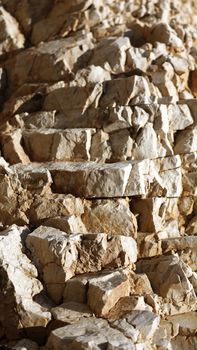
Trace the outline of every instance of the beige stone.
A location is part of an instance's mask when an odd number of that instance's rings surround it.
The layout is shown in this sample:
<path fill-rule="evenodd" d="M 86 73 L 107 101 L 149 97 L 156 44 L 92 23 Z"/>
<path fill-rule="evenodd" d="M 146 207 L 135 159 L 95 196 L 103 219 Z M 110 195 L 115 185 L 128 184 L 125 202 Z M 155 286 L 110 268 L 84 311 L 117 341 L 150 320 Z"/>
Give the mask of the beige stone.
<path fill-rule="evenodd" d="M 28 35 L 31 29 L 33 24 L 40 18 L 41 18 L 47 14 L 50 9 L 52 2 L 51 0 L 45 0 L 41 3 L 37 4 L 36 9 L 34 3 L 28 2 L 27 4 L 25 0 L 2 0 L 2 3 L 5 8 L 9 12 L 17 19 L 25 34 Z"/>
<path fill-rule="evenodd" d="M 66 347 L 69 349 L 73 349 L 77 346 L 81 350 L 85 347 L 88 350 L 92 348 L 98 349 L 104 342 L 110 350 L 115 349 L 134 350 L 135 348 L 133 341 L 127 338 L 119 331 L 109 326 L 108 322 L 106 320 L 93 318 L 89 318 L 88 320 L 84 320 L 80 321 L 74 325 L 66 326 L 53 331 L 50 336 L 47 343 L 47 348 L 51 350 L 62 349 Z"/>
<path fill-rule="evenodd" d="M 144 310 L 148 311 L 152 311 L 152 307 L 145 303 L 145 298 L 142 296 L 135 295 L 131 295 L 129 296 L 123 297 L 119 299 L 119 300 L 115 305 L 109 312 L 106 317 L 110 322 L 115 322 L 113 321 L 119 320 L 123 318 L 128 314 L 131 313 L 136 310 L 139 312 L 143 312 Z"/>
<path fill-rule="evenodd" d="M 144 127 L 141 132 L 138 136 L 136 141 L 136 145 L 133 151 L 133 158 L 136 159 L 153 159 L 158 157 L 157 139 L 156 134 L 151 123 L 147 123 Z"/>
<path fill-rule="evenodd" d="M 117 107 L 111 108 L 109 109 L 109 113 L 107 119 L 103 121 L 103 128 L 106 133 L 109 133 L 120 130 L 121 129 L 126 129 L 131 127 L 132 126 L 133 116 L 133 112 L 130 106 L 117 106 Z"/>
<path fill-rule="evenodd" d="M 172 47 L 179 48 L 180 48 L 184 45 L 183 44 L 181 40 L 176 34 L 176 33 L 168 24 L 164 23 L 160 23 L 158 24 L 152 28 L 152 30 L 150 34 L 150 38 L 151 42 L 153 42 L 157 41 L 162 42 L 168 45 L 172 45 Z"/>
<path fill-rule="evenodd" d="M 139 331 L 139 334 L 138 339 L 142 341 L 152 338 L 159 324 L 160 318 L 159 316 L 151 312 L 147 311 L 139 311 L 135 310 L 123 317 L 123 322 L 122 321 L 122 320 L 113 322 L 115 323 L 112 324 L 124 333 L 123 334 L 128 336 L 128 334 L 124 329 L 124 323 L 123 323 L 125 321 L 125 323 L 134 327 L 135 327 L 135 329 Z"/>
<path fill-rule="evenodd" d="M 119 299 L 125 296 L 128 296 L 130 292 L 130 286 L 128 277 L 121 270 L 116 272 L 112 272 L 107 275 L 101 276 L 91 280 L 89 283 L 87 299 L 87 302 L 93 312 L 98 316 L 105 316 L 113 307 L 117 303 Z"/>
<path fill-rule="evenodd" d="M 38 19 L 33 26 L 31 38 L 33 44 L 37 44 L 40 42 L 50 40 L 58 34 L 61 37 L 66 37 L 70 32 L 75 31 L 84 27 L 85 25 L 85 20 L 88 20 L 88 8 L 91 4 L 93 0 L 89 0 L 85 2 L 74 2 L 67 1 L 66 3 L 57 1 L 55 4 L 51 3 L 47 3 L 50 11 L 47 17 L 45 16 Z M 44 13 L 46 14 L 46 8 Z"/>
<path fill-rule="evenodd" d="M 21 226 L 28 224 L 29 220 L 26 214 L 27 210 L 30 208 L 32 200 L 31 196 L 22 186 L 16 174 L 10 169 L 8 165 L 3 158 L 0 158 L 0 179 L 1 183 L 0 190 L 0 219 L 2 224 L 6 227 L 6 225 L 11 225 L 15 223 Z"/>
<path fill-rule="evenodd" d="M 0 271 L 0 344 L 11 349 L 69 350 L 175 350 L 196 349 L 197 263 L 196 219 L 197 215 L 197 163 L 196 136 L 197 118 L 196 83 L 197 57 L 196 40 L 197 14 L 194 1 L 176 0 L 142 0 L 65 0 L 1 0 L 0 13 L 0 104 L 1 108 L 0 135 Z"/>
<path fill-rule="evenodd" d="M 87 230 L 80 217 L 79 217 L 72 215 L 71 216 L 55 217 L 50 218 L 46 220 L 43 221 L 44 226 L 53 227 L 65 232 L 68 234 L 79 233 L 87 233 Z"/>
<path fill-rule="evenodd" d="M 49 161 L 61 161 L 65 160 L 74 161 L 90 160 L 90 156 L 91 136 L 95 133 L 95 129 L 68 129 L 64 131 L 60 130 L 49 129 L 45 130 L 41 129 L 43 130 L 39 130 L 28 132 L 23 133 L 23 137 L 27 151 L 32 161 L 40 162 Z"/>
<path fill-rule="evenodd" d="M 196 331 L 196 329 L 197 317 L 195 312 L 188 312 L 188 313 L 177 315 L 170 316 L 166 319 L 173 324 L 173 326 L 176 330 L 175 329 L 176 334 L 180 334 L 182 336 L 186 336 L 195 335 Z"/>
<path fill-rule="evenodd" d="M 166 199 L 165 197 L 155 197 L 157 198 L 137 199 L 133 199 L 131 202 L 131 210 L 137 215 L 137 219 L 139 227 L 139 231 L 144 232 L 157 232 L 161 231 L 165 229 L 166 231 L 167 222 L 169 222 L 169 219 L 177 219 L 179 213 L 177 204 L 177 200 L 173 198 Z"/>
<path fill-rule="evenodd" d="M 109 142 L 109 135 L 101 130 L 99 131 L 93 135 L 92 134 L 92 139 L 90 151 L 90 159 L 93 161 L 105 162 L 111 158 L 112 152 Z"/>
<path fill-rule="evenodd" d="M 99 65 L 90 65 L 86 68 L 84 68 L 80 70 L 76 73 L 75 79 L 72 81 L 70 85 L 73 86 L 85 86 L 90 83 L 94 83 L 92 84 L 98 83 L 102 83 L 103 81 L 110 80 L 111 76 L 109 72 L 105 69 L 104 69 Z"/>
<path fill-rule="evenodd" d="M 91 34 L 83 35 L 79 36 L 74 39 L 69 38 L 50 41 L 51 42 L 40 43 L 36 48 L 32 47 L 20 53 L 10 60 L 7 64 L 11 81 L 19 86 L 24 83 L 29 82 L 43 82 L 50 80 L 53 82 L 64 79 L 68 79 L 70 73 L 71 73 L 74 66 L 82 54 L 93 47 Z M 11 66 L 14 72 L 10 71 Z M 17 82 L 13 80 L 17 78 Z M 82 50 L 78 47 L 81 46 Z"/>
<path fill-rule="evenodd" d="M 114 161 L 122 161 L 127 160 L 132 158 L 133 152 L 133 140 L 131 137 L 130 133 L 127 129 L 123 129 L 125 130 L 116 131 L 110 134 L 110 143 L 112 151 L 112 154 L 111 159 Z"/>
<path fill-rule="evenodd" d="M 111 81 L 107 81 L 103 83 L 103 88 L 105 93 L 102 95 L 99 101 L 99 106 L 103 108 L 108 106 L 112 106 L 112 107 L 129 105 L 142 104 L 147 104 L 151 103 L 155 101 L 157 97 L 157 93 L 152 84 L 145 78 L 141 76 L 134 75 L 126 79 L 118 79 Z"/>
<path fill-rule="evenodd" d="M 194 122 L 189 108 L 186 104 L 178 105 L 172 104 L 168 106 L 168 110 L 169 128 L 173 131 L 182 130 L 193 124 L 193 122 Z"/>
<path fill-rule="evenodd" d="M 58 217 L 67 217 L 74 216 L 78 217 L 84 212 L 82 200 L 71 195 L 64 195 L 51 193 L 44 196 L 39 195 L 35 195 L 34 200 L 31 206 L 29 216 L 30 214 L 30 219 L 33 224 L 42 222 L 48 219 Z"/>
<path fill-rule="evenodd" d="M 66 281 L 75 275 L 90 272 L 94 272 L 102 270 L 104 267 L 113 266 L 117 266 L 115 267 L 132 265 L 137 260 L 137 248 L 136 243 L 133 238 L 121 236 L 112 236 L 104 234 L 88 234 L 84 235 L 78 234 L 67 235 L 60 230 L 48 227 L 41 226 L 27 237 L 27 245 L 31 252 L 33 260 L 38 268 L 43 274 L 43 278 L 45 282 L 48 292 L 53 300 L 57 302 L 61 300 L 62 295 Z M 97 255 L 95 257 L 95 251 L 97 251 Z"/>
<path fill-rule="evenodd" d="M 104 232 L 115 235 L 120 235 L 131 236 L 136 237 L 137 231 L 137 222 L 136 218 L 132 213 L 129 208 L 129 202 L 123 199 L 119 199 L 117 200 L 95 200 L 87 202 L 84 213 L 82 216 L 82 220 L 88 232 L 96 232 L 94 233 Z"/>
<path fill-rule="evenodd" d="M 131 173 L 132 165 L 129 163 L 123 163 L 101 164 L 91 162 L 87 163 L 60 163 L 52 164 L 49 168 L 52 175 L 53 181 L 57 192 L 64 193 L 70 193 L 79 196 L 83 196 L 88 198 L 101 197 L 114 197 L 123 196 L 126 190 L 128 180 Z M 140 192 L 144 190 L 140 188 L 134 188 L 132 192 L 136 193 Z M 134 170 L 135 173 L 135 167 Z"/>
<path fill-rule="evenodd" d="M 129 38 L 126 37 L 122 38 L 121 37 L 114 40 L 115 39 L 108 39 L 101 41 L 95 49 L 94 52 L 93 56 L 91 59 L 90 63 L 104 68 L 108 71 L 113 74 L 117 74 L 121 73 L 125 71 L 126 59 L 126 52 L 130 47 L 130 43 Z"/>
<path fill-rule="evenodd" d="M 194 152 L 197 150 L 196 148 L 197 142 L 197 129 L 196 127 L 192 129 L 188 129 L 183 131 L 178 134 L 176 140 L 175 147 L 174 152 L 175 150 L 175 154 L 182 154 Z"/>
<path fill-rule="evenodd" d="M 188 278 L 191 275 L 188 275 L 187 266 L 181 261 L 177 255 L 170 255 L 168 256 L 156 257 L 150 260 L 142 260 L 137 263 L 137 271 L 144 272 L 146 273 L 151 283 L 154 292 L 163 297 L 166 310 L 166 313 L 170 314 L 174 314 L 186 312 L 190 311 L 195 310 L 196 306 L 196 295 L 194 291 L 193 287 Z M 162 270 L 162 274 L 158 272 Z M 191 273 L 191 268 L 189 273 Z"/>
<path fill-rule="evenodd" d="M 194 216 L 189 223 L 186 229 L 187 234 L 193 235 L 197 235 L 197 216 Z"/>
<path fill-rule="evenodd" d="M 23 236 L 28 234 L 28 230 L 23 229 L 14 225 L 5 231 L 1 232 L 0 241 L 0 249 L 1 271 L 2 286 L 0 296 L 1 301 L 0 324 L 4 335 L 11 339 L 16 339 L 19 335 L 19 330 L 24 327 L 45 327 L 51 318 L 50 312 L 32 299 L 44 289 L 41 283 L 38 279 L 38 274 L 35 267 L 23 252 Z"/>
<path fill-rule="evenodd" d="M 194 336 L 189 337 L 183 336 L 178 336 L 174 338 L 171 343 L 172 343 L 173 350 L 178 350 L 182 348 L 187 347 L 188 349 L 195 350 L 197 345 L 196 337 Z"/>
<path fill-rule="evenodd" d="M 12 132 L 12 134 L 4 134 L 2 138 L 3 150 L 4 157 L 5 157 L 10 164 L 15 164 L 20 163 L 27 164 L 31 161 L 30 160 L 28 156 L 25 152 L 21 144 L 22 140 L 22 136 L 20 130 L 16 130 L 15 132 Z"/>
<path fill-rule="evenodd" d="M 92 316 L 92 312 L 91 311 L 87 305 L 74 302 L 68 302 L 60 305 L 51 309 L 51 312 L 55 320 L 63 322 L 66 324 L 74 324 L 80 320 L 84 318 L 87 318 Z"/>
<path fill-rule="evenodd" d="M 10 168 L 14 171 L 15 176 L 18 177 L 18 178 L 23 185 L 23 188 L 34 193 L 41 194 L 41 195 L 49 193 L 50 195 L 51 191 L 51 188 L 52 180 L 50 172 L 46 169 L 40 167 L 34 166 L 30 164 L 24 167 L 19 164 L 15 165 Z"/>
<path fill-rule="evenodd" d="M 0 50 L 1 54 L 12 51 L 18 49 L 23 48 L 24 46 L 25 39 L 23 35 L 20 31 L 19 29 L 19 25 L 14 17 L 1 6 L 0 9 L 0 17 L 1 29 L 0 46 Z"/>

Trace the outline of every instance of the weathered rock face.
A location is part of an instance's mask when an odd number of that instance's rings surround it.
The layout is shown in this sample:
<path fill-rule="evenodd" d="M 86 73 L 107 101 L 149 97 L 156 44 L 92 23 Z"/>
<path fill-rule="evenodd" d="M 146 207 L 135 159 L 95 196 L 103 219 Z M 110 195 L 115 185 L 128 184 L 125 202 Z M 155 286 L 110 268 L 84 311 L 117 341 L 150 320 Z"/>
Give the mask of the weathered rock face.
<path fill-rule="evenodd" d="M 72 0 L 1 0 L 0 9 L 0 261 L 0 347 L 33 350 L 100 350 L 163 350 L 196 349 L 197 271 L 197 57 L 197 11 L 193 1 Z"/>
<path fill-rule="evenodd" d="M 20 333 L 19 332 L 25 331 L 25 328 L 36 327 L 45 327 L 51 318 L 50 312 L 32 299 L 37 295 L 40 294 L 43 289 L 42 283 L 38 280 L 38 274 L 35 267 L 23 252 L 22 240 L 28 233 L 28 231 L 13 225 L 11 228 L 1 232 L 0 239 L 0 265 L 1 263 L 0 276 L 1 280 L 0 303 L 0 321 L 1 335 L 10 338 L 18 337 Z"/>

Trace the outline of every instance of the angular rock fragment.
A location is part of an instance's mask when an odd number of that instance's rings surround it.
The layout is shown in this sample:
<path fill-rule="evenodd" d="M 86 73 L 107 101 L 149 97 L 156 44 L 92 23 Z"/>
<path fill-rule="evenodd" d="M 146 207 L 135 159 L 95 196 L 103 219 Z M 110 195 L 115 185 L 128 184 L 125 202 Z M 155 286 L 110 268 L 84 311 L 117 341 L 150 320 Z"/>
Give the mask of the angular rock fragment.
<path fill-rule="evenodd" d="M 6 63 L 7 70 L 9 78 L 15 85 L 19 86 L 24 83 L 47 82 L 49 81 L 54 82 L 64 79 L 68 79 L 75 65 L 81 56 L 86 53 L 86 51 L 93 47 L 91 33 L 86 35 L 82 35 L 74 39 L 69 38 L 65 39 L 61 39 L 39 44 L 36 48 L 32 47 L 20 53 Z M 10 70 L 11 66 L 13 70 Z M 86 60 L 84 56 L 84 61 Z"/>
<path fill-rule="evenodd" d="M 137 264 L 137 271 L 146 273 L 150 281 L 153 288 L 153 291 L 164 298 L 164 309 L 166 313 L 171 315 L 195 310 L 197 301 L 195 293 L 193 287 L 188 278 L 191 274 L 191 269 L 187 268 L 183 261 L 179 259 L 179 257 L 175 255 L 171 255 L 167 256 L 164 256 L 152 258 L 151 260 L 143 259 L 145 260 L 140 260 Z"/>
<path fill-rule="evenodd" d="M 75 275 L 90 272 L 94 272 L 102 270 L 103 268 L 115 266 L 115 267 L 132 265 L 137 260 L 137 250 L 136 243 L 133 238 L 121 236 L 112 236 L 104 234 L 89 234 L 83 235 L 77 234 L 67 235 L 61 231 L 53 228 L 39 226 L 40 227 L 27 236 L 27 245 L 38 268 L 42 275 L 49 294 L 56 302 L 60 302 L 65 285 L 65 282 Z"/>
<path fill-rule="evenodd" d="M 65 232 L 68 234 L 72 234 L 77 232 L 80 233 L 87 233 L 87 230 L 82 221 L 81 218 L 73 215 L 69 216 L 57 217 L 55 217 L 44 220 L 43 224 L 46 226 L 53 227 Z"/>
<path fill-rule="evenodd" d="M 130 325 L 134 327 L 139 333 L 138 334 L 138 341 L 145 341 L 148 339 L 152 338 L 159 324 L 160 318 L 159 316 L 152 313 L 153 312 L 145 311 L 135 311 L 135 310 L 130 313 L 126 315 L 123 319 L 116 321 L 115 321 L 111 324 L 116 328 L 122 331 L 124 335 L 130 338 L 127 329 L 129 330 Z"/>
<path fill-rule="evenodd" d="M 119 199 L 115 201 L 113 200 L 92 200 L 86 203 L 84 214 L 82 216 L 82 220 L 88 232 L 93 232 L 97 233 L 101 232 L 110 233 L 114 235 L 122 235 L 136 237 L 137 231 L 137 222 L 136 218 L 129 209 L 129 206 L 127 201 L 123 199 Z"/>
<path fill-rule="evenodd" d="M 32 164 L 27 165 L 25 168 L 21 167 L 19 163 L 18 165 L 11 167 L 11 168 L 19 179 L 22 184 L 23 184 L 23 188 L 31 192 L 43 195 L 44 194 L 51 193 L 51 188 L 52 180 L 50 172 L 47 169 L 34 166 L 32 166 Z"/>
<path fill-rule="evenodd" d="M 11 134 L 6 135 L 6 134 L 3 135 L 2 142 L 3 146 L 2 146 L 5 159 L 11 164 L 15 164 L 19 163 L 26 164 L 30 163 L 30 160 L 28 156 L 25 152 L 21 144 L 22 138 L 22 134 L 21 136 L 20 130 L 17 130 Z"/>
<path fill-rule="evenodd" d="M 47 220 L 48 219 L 70 217 L 74 216 L 78 217 L 84 212 L 82 200 L 71 195 L 63 195 L 59 194 L 49 193 L 44 196 L 40 195 L 35 195 L 34 200 L 31 205 L 30 212 L 29 210 L 30 221 L 35 225 Z"/>
<path fill-rule="evenodd" d="M 0 47 L 0 53 L 1 55 L 7 52 L 13 51 L 24 47 L 25 38 L 19 29 L 19 25 L 14 17 L 1 6 L 0 9 L 0 20 L 1 26 Z"/>
<path fill-rule="evenodd" d="M 23 138 L 27 152 L 32 161 L 38 162 L 55 161 L 61 161 L 65 160 L 74 161 L 90 160 L 90 154 L 91 138 L 95 131 L 94 129 L 68 129 L 64 131 L 62 130 L 46 129 L 48 130 L 40 130 L 23 133 Z"/>
<path fill-rule="evenodd" d="M 85 164 L 81 163 L 70 164 L 72 163 L 51 165 L 50 168 L 56 191 L 62 193 L 70 193 L 79 196 L 90 197 L 119 197 L 124 196 L 126 189 L 127 184 L 132 168 L 131 164 L 127 163 L 101 164 L 90 162 Z M 133 192 L 136 191 L 136 193 L 142 189 L 134 189 Z"/>
<path fill-rule="evenodd" d="M 93 56 L 91 59 L 90 63 L 104 68 L 113 74 L 117 74 L 121 73 L 125 71 L 126 59 L 126 52 L 130 47 L 130 43 L 129 38 L 125 37 L 123 38 L 119 38 L 115 40 L 113 39 L 109 39 L 101 41 L 97 47 L 95 48 Z"/>
<path fill-rule="evenodd" d="M 40 3 L 38 3 L 30 2 L 26 3 L 25 0 L 2 0 L 2 3 L 6 10 L 16 17 L 25 34 L 28 35 L 31 29 L 33 24 L 48 13 L 52 4 L 52 0 L 44 0 Z"/>
<path fill-rule="evenodd" d="M 87 305 L 74 302 L 68 302 L 60 305 L 56 307 L 52 308 L 51 312 L 55 320 L 63 322 L 66 324 L 74 324 L 80 320 L 80 319 L 87 318 L 92 316 L 92 312 L 91 311 Z"/>
<path fill-rule="evenodd" d="M 22 328 L 39 327 L 45 327 L 51 318 L 51 314 L 46 309 L 32 299 L 44 289 L 41 283 L 38 279 L 38 274 L 35 267 L 23 252 L 23 236 L 28 234 L 27 229 L 16 228 L 18 227 L 14 225 L 5 231 L 1 232 L 0 239 L 0 260 L 1 288 L 0 297 L 1 301 L 0 310 L 0 318 L 1 334 L 11 339 L 19 338 L 19 335 L 25 330 Z"/>
<path fill-rule="evenodd" d="M 147 123 L 144 127 L 140 134 L 138 136 L 136 141 L 136 145 L 133 151 L 133 157 L 136 159 L 153 159 L 158 157 L 158 152 L 157 139 L 156 134 L 151 123 Z"/>
<path fill-rule="evenodd" d="M 183 131 L 178 134 L 175 143 L 175 154 L 184 154 L 193 152 L 197 151 L 197 129 L 196 127 L 192 129 L 188 129 Z"/>
<path fill-rule="evenodd" d="M 175 235 L 179 235 L 178 225 L 176 225 L 176 219 L 180 215 L 178 207 L 178 202 L 177 198 L 170 198 L 166 199 L 165 197 L 154 197 L 156 198 L 138 199 L 133 199 L 131 202 L 131 208 L 132 212 L 136 214 L 140 233 L 141 232 L 147 232 L 151 233 L 156 232 L 166 232 L 170 231 L 170 234 L 174 233 Z M 173 230 L 175 232 L 172 232 L 172 227 L 168 228 L 169 222 L 173 222 L 174 225 Z"/>
<path fill-rule="evenodd" d="M 93 347 L 98 350 L 103 344 L 109 348 L 107 349 L 115 349 L 134 350 L 135 348 L 133 341 L 124 336 L 120 331 L 113 328 L 109 326 L 108 322 L 102 319 L 90 318 L 88 320 L 84 320 L 80 321 L 74 325 L 66 326 L 53 331 L 50 336 L 47 343 L 47 348 L 51 350 L 57 349 L 62 350 L 66 348 L 70 349 L 78 347 L 78 349 L 84 349 L 84 347 L 89 350 Z"/>
<path fill-rule="evenodd" d="M 97 315 L 101 316 L 105 316 L 116 303 L 119 299 L 125 296 L 128 296 L 130 292 L 130 285 L 128 277 L 119 271 L 106 275 L 102 276 L 90 280 L 88 290 L 87 302 L 93 312 Z"/>

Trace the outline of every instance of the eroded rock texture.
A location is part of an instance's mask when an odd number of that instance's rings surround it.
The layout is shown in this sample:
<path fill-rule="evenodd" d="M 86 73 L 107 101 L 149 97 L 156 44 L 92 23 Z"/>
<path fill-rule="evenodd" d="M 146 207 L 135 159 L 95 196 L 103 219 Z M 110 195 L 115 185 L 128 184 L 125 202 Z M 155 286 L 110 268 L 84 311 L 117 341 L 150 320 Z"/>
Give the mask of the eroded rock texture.
<path fill-rule="evenodd" d="M 197 9 L 195 1 L 146 0 L 0 0 L 0 264 L 0 349 L 30 350 L 197 350 L 197 99 Z"/>

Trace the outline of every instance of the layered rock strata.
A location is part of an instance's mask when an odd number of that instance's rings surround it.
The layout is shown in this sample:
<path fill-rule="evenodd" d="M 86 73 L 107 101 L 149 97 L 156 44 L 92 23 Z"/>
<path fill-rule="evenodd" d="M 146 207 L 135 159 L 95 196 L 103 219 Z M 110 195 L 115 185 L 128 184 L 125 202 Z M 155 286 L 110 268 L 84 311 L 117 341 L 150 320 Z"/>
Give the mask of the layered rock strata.
<path fill-rule="evenodd" d="M 72 0 L 48 0 L 36 1 L 0 0 L 0 9 L 0 205 L 0 348 L 22 350 L 180 350 L 195 350 L 197 346 L 197 154 L 197 8 L 193 1 Z"/>

